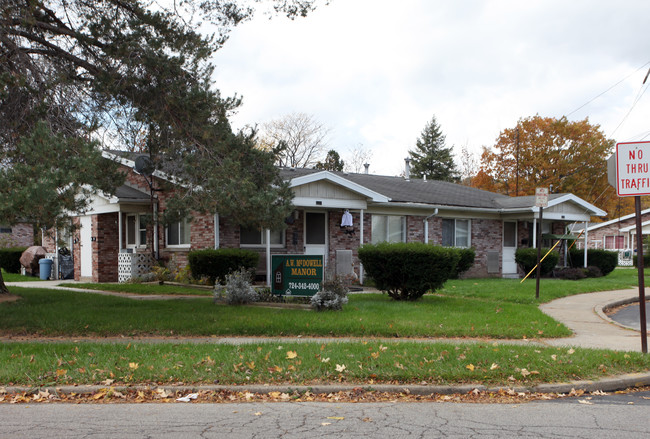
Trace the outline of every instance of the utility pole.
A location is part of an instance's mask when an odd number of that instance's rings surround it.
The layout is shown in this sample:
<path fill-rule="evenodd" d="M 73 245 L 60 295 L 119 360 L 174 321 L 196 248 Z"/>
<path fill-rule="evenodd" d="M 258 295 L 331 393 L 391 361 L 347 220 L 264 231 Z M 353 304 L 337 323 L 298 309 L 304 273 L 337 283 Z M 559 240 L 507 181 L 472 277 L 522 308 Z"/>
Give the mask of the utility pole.
<path fill-rule="evenodd" d="M 519 196 L 519 122 L 517 123 L 515 139 L 516 159 L 516 183 L 515 196 Z"/>

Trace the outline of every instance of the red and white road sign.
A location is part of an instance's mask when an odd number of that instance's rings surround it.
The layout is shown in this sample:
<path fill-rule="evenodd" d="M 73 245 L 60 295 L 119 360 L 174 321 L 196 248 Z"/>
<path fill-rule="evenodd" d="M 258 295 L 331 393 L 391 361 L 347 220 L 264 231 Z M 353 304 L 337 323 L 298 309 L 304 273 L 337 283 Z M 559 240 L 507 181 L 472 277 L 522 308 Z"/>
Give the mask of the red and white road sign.
<path fill-rule="evenodd" d="M 616 186 L 618 197 L 633 196 L 650 195 L 650 142 L 625 142 L 616 144 Z"/>

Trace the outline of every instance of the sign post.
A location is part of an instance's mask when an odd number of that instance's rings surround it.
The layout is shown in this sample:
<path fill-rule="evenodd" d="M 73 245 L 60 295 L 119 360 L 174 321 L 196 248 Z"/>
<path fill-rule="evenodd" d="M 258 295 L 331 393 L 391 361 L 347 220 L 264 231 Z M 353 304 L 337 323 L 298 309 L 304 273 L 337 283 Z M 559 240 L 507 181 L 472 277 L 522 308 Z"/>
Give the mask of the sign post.
<path fill-rule="evenodd" d="M 643 240 L 640 195 L 650 195 L 650 142 L 628 142 L 616 144 L 616 150 L 615 185 L 618 197 L 635 196 L 636 232 L 637 260 L 639 292 L 639 304 L 642 352 L 647 354 L 647 329 L 646 322 L 644 273 Z M 608 180 L 612 182 L 612 166 L 608 166 Z"/>
<path fill-rule="evenodd" d="M 536 190 L 536 207 L 539 207 L 539 233 L 537 236 L 537 240 L 536 244 L 537 248 L 537 257 L 536 280 L 536 299 L 539 299 L 540 295 L 541 264 L 541 251 L 543 224 L 543 208 L 548 206 L 548 200 L 549 188 L 539 187 Z"/>

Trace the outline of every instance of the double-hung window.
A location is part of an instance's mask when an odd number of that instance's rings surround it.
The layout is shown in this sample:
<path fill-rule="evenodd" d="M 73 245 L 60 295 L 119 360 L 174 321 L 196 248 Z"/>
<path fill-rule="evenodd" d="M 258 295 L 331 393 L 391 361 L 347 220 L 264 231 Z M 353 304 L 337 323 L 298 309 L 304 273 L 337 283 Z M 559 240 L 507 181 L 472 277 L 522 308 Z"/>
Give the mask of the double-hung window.
<path fill-rule="evenodd" d="M 380 215 L 372 214 L 371 243 L 375 244 L 381 242 L 406 242 L 406 219 L 404 216 L 384 215 Z"/>
<path fill-rule="evenodd" d="M 258 247 L 266 245 L 266 229 L 240 227 L 240 247 Z M 270 230 L 270 247 L 283 247 L 285 240 L 285 230 Z"/>
<path fill-rule="evenodd" d="M 622 235 L 608 235 L 610 236 L 605 236 L 604 241 L 604 248 L 608 250 L 616 250 L 625 248 L 625 237 Z"/>
<path fill-rule="evenodd" d="M 189 219 L 183 219 L 183 220 L 169 224 L 166 230 L 166 241 L 168 247 L 190 247 L 191 225 Z"/>
<path fill-rule="evenodd" d="M 442 245 L 449 247 L 470 247 L 471 243 L 470 237 L 471 235 L 470 231 L 471 221 L 467 219 L 442 219 Z"/>

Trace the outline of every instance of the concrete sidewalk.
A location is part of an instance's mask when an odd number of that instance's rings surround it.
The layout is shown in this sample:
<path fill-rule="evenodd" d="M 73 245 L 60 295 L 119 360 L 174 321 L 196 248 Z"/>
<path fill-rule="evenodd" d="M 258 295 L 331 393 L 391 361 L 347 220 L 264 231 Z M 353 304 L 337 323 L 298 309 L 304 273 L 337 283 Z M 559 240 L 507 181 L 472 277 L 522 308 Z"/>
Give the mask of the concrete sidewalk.
<path fill-rule="evenodd" d="M 590 348 L 600 348 L 627 351 L 641 351 L 641 339 L 640 332 L 630 328 L 625 328 L 609 319 L 605 314 L 603 310 L 610 306 L 622 303 L 628 303 L 634 298 L 638 299 L 638 289 L 630 289 L 581 294 L 565 297 L 540 305 L 540 309 L 548 315 L 564 324 L 575 333 L 572 337 L 557 339 L 543 339 L 544 343 L 550 346 L 572 346 Z"/>

